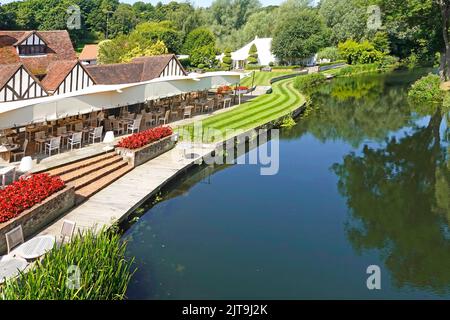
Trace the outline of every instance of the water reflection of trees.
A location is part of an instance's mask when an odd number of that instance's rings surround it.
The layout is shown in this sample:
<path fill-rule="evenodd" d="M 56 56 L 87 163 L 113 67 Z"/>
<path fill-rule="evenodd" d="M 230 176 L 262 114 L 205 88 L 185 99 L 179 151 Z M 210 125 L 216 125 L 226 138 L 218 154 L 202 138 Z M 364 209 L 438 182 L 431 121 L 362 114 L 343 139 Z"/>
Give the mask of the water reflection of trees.
<path fill-rule="evenodd" d="M 399 139 L 393 138 L 378 148 L 364 147 L 361 156 L 351 153 L 344 158 L 343 162 L 332 166 L 339 179 L 338 186 L 340 193 L 347 198 L 350 214 L 346 229 L 348 238 L 356 250 L 380 249 L 387 268 L 391 271 L 394 284 L 399 287 L 407 285 L 430 289 L 439 293 L 448 292 L 450 287 L 450 230 L 448 226 L 450 215 L 450 175 L 448 155 L 448 126 L 442 126 L 443 114 L 440 108 L 436 108 L 427 125 L 420 127 L 415 127 L 412 133 Z M 448 114 L 443 119 L 448 122 Z M 444 133 L 442 140 L 439 133 Z M 445 132 L 439 132 L 444 127 Z"/>
<path fill-rule="evenodd" d="M 313 105 L 318 108 L 307 118 L 300 120 L 300 124 L 282 133 L 285 139 L 297 138 L 308 132 L 321 141 L 328 141 L 343 140 L 355 147 L 359 146 L 364 140 L 369 139 L 381 142 L 389 132 L 397 130 L 412 123 L 410 108 L 405 93 L 407 89 L 404 85 L 400 86 L 395 85 L 397 77 L 401 79 L 404 75 L 400 74 L 395 78 L 377 75 L 336 79 L 324 85 L 312 93 Z"/>

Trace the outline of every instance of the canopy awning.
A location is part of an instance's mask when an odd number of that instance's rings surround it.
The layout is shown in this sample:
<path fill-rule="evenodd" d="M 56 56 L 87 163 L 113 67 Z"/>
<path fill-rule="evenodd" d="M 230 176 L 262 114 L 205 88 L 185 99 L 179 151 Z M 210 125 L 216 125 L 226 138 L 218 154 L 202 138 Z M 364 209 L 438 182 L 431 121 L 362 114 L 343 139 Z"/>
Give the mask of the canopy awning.
<path fill-rule="evenodd" d="M 79 91 L 66 94 L 41 98 L 2 103 L 0 105 L 0 129 L 4 129 L 24 126 L 29 124 L 55 120 L 101 110 L 126 106 L 166 97 L 213 88 L 223 85 L 237 84 L 243 74 L 235 72 L 211 72 L 202 74 L 190 74 L 186 76 L 167 77 L 154 79 L 149 81 L 137 83 L 114 85 L 95 85 Z"/>

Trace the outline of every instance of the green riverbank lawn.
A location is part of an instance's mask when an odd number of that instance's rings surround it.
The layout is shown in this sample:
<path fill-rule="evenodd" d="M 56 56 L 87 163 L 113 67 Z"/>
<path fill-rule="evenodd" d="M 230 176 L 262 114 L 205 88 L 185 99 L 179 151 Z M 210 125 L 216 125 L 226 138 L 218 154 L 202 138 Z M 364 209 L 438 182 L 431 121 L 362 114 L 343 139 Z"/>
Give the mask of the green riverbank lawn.
<path fill-rule="evenodd" d="M 281 76 L 294 73 L 292 72 L 294 71 L 277 71 L 267 72 L 255 71 L 255 73 L 253 85 L 256 86 L 270 86 L 270 79 Z M 251 75 L 247 77 L 243 79 L 242 78 L 241 85 L 244 86 L 248 86 L 248 87 L 252 86 L 252 84 L 253 74 L 249 74 Z"/>
<path fill-rule="evenodd" d="M 230 129 L 239 130 L 249 130 L 284 116 L 290 113 L 302 105 L 305 101 L 305 97 L 296 90 L 293 86 L 293 78 L 274 83 L 272 87 L 273 93 L 263 95 L 243 104 L 235 109 L 212 116 L 202 121 L 202 125 L 204 132 L 210 128 L 221 131 L 223 137 L 218 137 L 202 138 L 206 142 L 219 141 L 227 138 L 233 133 L 229 131 L 227 136 L 226 131 Z M 193 132 L 193 122 L 187 126 L 184 126 L 183 129 Z"/>

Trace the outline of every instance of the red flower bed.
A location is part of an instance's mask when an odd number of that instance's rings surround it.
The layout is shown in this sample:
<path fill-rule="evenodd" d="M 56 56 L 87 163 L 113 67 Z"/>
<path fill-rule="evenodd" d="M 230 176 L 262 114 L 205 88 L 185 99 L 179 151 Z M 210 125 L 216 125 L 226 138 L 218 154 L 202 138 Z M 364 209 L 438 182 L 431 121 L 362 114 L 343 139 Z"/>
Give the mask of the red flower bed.
<path fill-rule="evenodd" d="M 140 148 L 155 141 L 159 140 L 165 137 L 172 135 L 173 131 L 170 127 L 157 127 L 140 132 L 124 138 L 119 142 L 117 146 L 120 147 L 130 149 L 135 149 Z"/>
<path fill-rule="evenodd" d="M 16 181 L 2 190 L 0 190 L 0 223 L 5 222 L 17 216 L 25 210 L 30 208 L 47 198 L 54 193 L 64 188 L 65 184 L 61 178 L 47 174 L 35 174 L 26 179 L 21 179 Z"/>
<path fill-rule="evenodd" d="M 236 86 L 235 89 L 237 91 L 247 91 L 248 89 L 248 87 L 246 86 Z"/>
<path fill-rule="evenodd" d="M 222 86 L 217 89 L 217 93 L 220 94 L 231 91 L 233 89 L 229 86 L 224 85 L 226 86 Z"/>

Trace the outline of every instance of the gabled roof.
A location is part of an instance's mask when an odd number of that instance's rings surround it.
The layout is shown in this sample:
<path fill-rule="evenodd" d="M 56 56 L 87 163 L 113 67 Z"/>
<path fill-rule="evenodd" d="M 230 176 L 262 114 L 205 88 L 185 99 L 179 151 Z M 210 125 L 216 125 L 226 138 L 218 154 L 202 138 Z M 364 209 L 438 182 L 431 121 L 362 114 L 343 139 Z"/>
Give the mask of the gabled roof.
<path fill-rule="evenodd" d="M 41 82 L 42 86 L 48 91 L 55 91 L 64 80 L 73 68 L 79 63 L 78 60 L 65 60 L 61 61 L 55 61 L 51 63 L 48 69 L 47 75 L 45 77 Z"/>
<path fill-rule="evenodd" d="M 5 86 L 10 79 L 15 73 L 22 65 L 21 63 L 15 63 L 13 64 L 8 64 L 0 65 L 0 90 Z"/>
<path fill-rule="evenodd" d="M 24 32 L 24 34 L 12 45 L 16 46 L 19 45 L 24 41 L 34 34 L 39 38 L 47 45 L 49 44 L 45 41 L 45 40 L 39 33 L 39 32 L 32 30 L 34 31 L 28 31 Z"/>
<path fill-rule="evenodd" d="M 152 80 L 159 77 L 165 68 L 173 58 L 176 60 L 184 74 L 187 75 L 186 72 L 173 54 L 135 58 L 131 63 L 100 65 L 92 65 L 85 66 L 92 77 L 97 84 L 118 84 L 133 83 Z"/>
<path fill-rule="evenodd" d="M 0 31 L 0 64 L 16 63 L 20 61 L 24 63 L 31 72 L 36 75 L 42 75 L 46 74 L 47 69 L 51 62 L 61 60 L 76 60 L 76 55 L 67 30 L 57 30 L 55 31 Z M 35 32 L 47 45 L 46 53 L 47 54 L 27 57 L 19 56 L 15 47 L 14 46 L 28 37 Z"/>
<path fill-rule="evenodd" d="M 143 57 L 139 57 L 132 60 L 132 63 L 143 63 L 144 65 L 143 73 L 142 73 L 140 81 L 147 81 L 159 77 L 165 68 L 174 57 L 184 74 L 187 75 L 184 69 L 174 54 L 168 54 L 166 55 L 153 56 Z"/>
<path fill-rule="evenodd" d="M 142 73 L 143 67 L 143 63 L 129 63 L 127 64 L 120 64 L 98 65 L 89 65 L 85 66 L 91 76 L 97 84 L 104 84 L 108 85 L 115 84 L 124 84 L 129 83 L 140 82 L 140 77 Z"/>
<path fill-rule="evenodd" d="M 86 44 L 83 49 L 79 57 L 80 60 L 95 60 L 97 59 L 98 49 L 98 45 L 94 44 Z"/>

